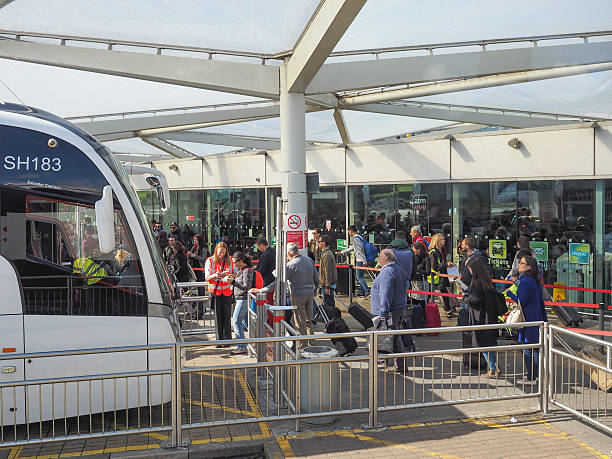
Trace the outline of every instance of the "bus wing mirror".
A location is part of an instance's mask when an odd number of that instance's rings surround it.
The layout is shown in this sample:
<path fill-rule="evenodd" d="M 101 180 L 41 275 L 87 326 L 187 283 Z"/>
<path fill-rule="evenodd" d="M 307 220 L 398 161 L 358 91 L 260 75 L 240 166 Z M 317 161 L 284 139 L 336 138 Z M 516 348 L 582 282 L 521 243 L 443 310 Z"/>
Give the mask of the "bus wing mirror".
<path fill-rule="evenodd" d="M 124 168 L 128 176 L 145 175 L 146 177 L 146 181 L 150 186 L 156 190 L 161 211 L 167 211 L 170 206 L 170 198 L 168 184 L 165 175 L 161 172 L 155 169 L 138 165 L 124 164 Z"/>
<path fill-rule="evenodd" d="M 103 188 L 102 198 L 95 203 L 95 209 L 99 248 L 102 253 L 109 253 L 113 251 L 115 247 L 115 238 L 114 215 L 113 196 L 112 187 L 108 185 Z"/>
<path fill-rule="evenodd" d="M 159 202 L 160 210 L 164 212 L 168 210 L 168 205 L 170 201 L 169 196 L 169 191 L 166 179 L 163 175 L 159 176 L 150 176 L 146 178 L 147 183 L 156 190 Z"/>

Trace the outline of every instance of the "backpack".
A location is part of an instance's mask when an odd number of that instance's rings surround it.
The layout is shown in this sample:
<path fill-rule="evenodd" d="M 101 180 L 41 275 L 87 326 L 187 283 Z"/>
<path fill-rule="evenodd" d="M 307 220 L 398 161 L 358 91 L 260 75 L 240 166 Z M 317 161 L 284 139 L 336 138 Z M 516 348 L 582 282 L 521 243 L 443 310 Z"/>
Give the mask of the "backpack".
<path fill-rule="evenodd" d="M 359 237 L 363 239 L 364 243 L 364 252 L 366 259 L 368 263 L 373 263 L 376 259 L 378 256 L 378 252 L 379 254 L 378 248 L 372 243 L 366 240 L 363 236 L 359 235 L 356 236 Z"/>
<path fill-rule="evenodd" d="M 264 281 L 262 276 L 260 272 L 255 270 L 251 268 L 247 268 L 254 272 L 253 280 L 252 283 L 251 288 L 255 288 L 260 289 L 264 287 Z M 259 300 L 261 301 L 257 301 L 257 305 L 263 305 L 265 302 L 265 300 Z M 251 303 L 255 303 L 254 299 Z"/>

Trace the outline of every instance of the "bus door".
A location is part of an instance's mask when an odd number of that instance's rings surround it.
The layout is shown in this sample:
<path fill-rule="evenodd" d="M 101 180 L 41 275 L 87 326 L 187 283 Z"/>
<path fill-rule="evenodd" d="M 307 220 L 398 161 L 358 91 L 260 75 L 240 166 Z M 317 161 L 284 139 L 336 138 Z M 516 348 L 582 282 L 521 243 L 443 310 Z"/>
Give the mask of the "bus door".
<path fill-rule="evenodd" d="M 22 301 L 17 273 L 11 263 L 4 257 L 0 255 L 0 291 L 2 295 L 0 302 L 0 356 L 5 357 L 14 354 L 20 354 L 24 352 Z M 8 426 L 25 423 L 25 405 L 24 386 L 2 386 L 0 390 L 1 396 L 0 425 Z M 24 380 L 24 359 L 9 359 L 0 361 L 0 384 L 7 384 L 19 382 Z"/>

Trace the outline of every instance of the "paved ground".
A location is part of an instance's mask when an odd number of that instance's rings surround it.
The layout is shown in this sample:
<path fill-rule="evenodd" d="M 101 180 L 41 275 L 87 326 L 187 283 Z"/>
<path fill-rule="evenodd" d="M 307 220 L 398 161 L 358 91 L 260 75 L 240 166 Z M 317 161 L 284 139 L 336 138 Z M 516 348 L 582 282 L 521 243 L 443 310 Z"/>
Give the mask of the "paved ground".
<path fill-rule="evenodd" d="M 219 457 L 230 448 L 241 447 L 231 452 L 232 457 L 261 457 L 264 453 L 271 457 L 453 457 L 612 457 L 612 438 L 557 409 L 545 417 L 537 411 L 537 400 L 532 398 L 471 404 L 419 408 L 381 413 L 377 429 L 367 429 L 367 415 L 358 413 L 335 418 L 315 418 L 301 422 L 300 431 L 296 433 L 294 421 L 255 422 L 185 430 L 184 436 L 192 441 L 188 449 L 160 450 L 160 443 L 168 438 L 166 433 L 122 435 L 104 438 L 0 449 L 0 459 L 32 457 L 49 458 L 83 456 L 102 457 L 139 455 L 177 457 Z M 260 417 L 289 412 L 286 407 L 274 405 L 274 392 L 268 390 L 261 374 L 250 371 L 212 370 L 198 371 L 184 378 L 183 422 L 187 424 Z M 391 394 L 401 393 L 410 402 L 434 401 L 449 396 L 449 388 L 465 385 L 468 380 L 476 394 L 501 390 L 514 395 L 518 389 L 512 379 L 518 372 L 511 358 L 500 358 L 512 374 L 491 382 L 481 380 L 475 370 L 468 375 L 459 375 L 460 357 L 443 356 L 437 361 L 413 361 L 411 371 L 418 369 L 422 378 L 436 377 L 436 386 L 402 386 L 403 382 L 418 380 L 414 375 L 399 375 L 379 366 L 379 400 L 386 399 L 391 403 Z M 228 365 L 253 362 L 247 358 L 234 358 L 225 350 L 202 348 L 193 351 L 189 361 L 199 366 Z M 425 336 L 417 338 L 417 350 L 454 348 L 461 342 L 459 334 L 441 334 L 435 337 Z M 340 392 L 355 391 L 358 383 L 368 384 L 363 371 L 353 363 L 341 368 Z M 352 398 L 353 408 L 367 407 L 367 400 L 361 395 Z M 353 330 L 360 329 L 351 317 L 343 314 Z M 443 316 L 443 325 L 455 325 L 455 319 Z M 446 371 L 440 377 L 440 367 Z"/>

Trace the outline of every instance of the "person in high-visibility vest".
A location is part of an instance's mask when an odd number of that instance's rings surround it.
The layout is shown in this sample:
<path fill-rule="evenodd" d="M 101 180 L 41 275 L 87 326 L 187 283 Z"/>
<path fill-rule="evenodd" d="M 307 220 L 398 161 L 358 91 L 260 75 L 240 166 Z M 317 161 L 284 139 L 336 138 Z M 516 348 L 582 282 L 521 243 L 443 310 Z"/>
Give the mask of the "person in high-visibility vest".
<path fill-rule="evenodd" d="M 429 255 L 431 266 L 431 273 L 428 277 L 428 281 L 433 288 L 443 293 L 448 293 L 448 278 L 439 276 L 438 274 L 447 274 L 447 269 L 446 254 L 444 250 L 445 238 L 443 234 L 437 233 L 431 239 L 429 247 Z M 442 297 L 444 308 L 447 313 L 451 311 L 449 297 L 444 296 Z"/>
<path fill-rule="evenodd" d="M 107 270 L 99 263 L 90 258 L 76 258 L 73 263 L 73 273 L 79 275 L 85 279 L 88 285 L 95 285 L 103 278 L 107 276 Z"/>
<path fill-rule="evenodd" d="M 211 306 L 215 308 L 217 340 L 227 340 L 231 339 L 231 323 L 232 295 L 233 291 L 232 282 L 236 276 L 232 258 L 229 256 L 229 252 L 227 246 L 224 242 L 219 242 L 214 249 L 213 255 L 206 260 L 205 267 L 205 278 L 208 283 L 208 289 L 211 295 Z M 228 345 L 219 345 L 216 347 L 228 347 Z"/>

